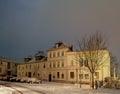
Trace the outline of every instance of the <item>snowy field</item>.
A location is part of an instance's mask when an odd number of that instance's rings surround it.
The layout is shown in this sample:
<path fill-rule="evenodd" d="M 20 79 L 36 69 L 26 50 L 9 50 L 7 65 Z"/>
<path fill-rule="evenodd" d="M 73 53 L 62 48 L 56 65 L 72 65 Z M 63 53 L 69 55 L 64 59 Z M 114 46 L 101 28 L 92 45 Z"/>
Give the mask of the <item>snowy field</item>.
<path fill-rule="evenodd" d="M 77 87 L 76 85 L 70 84 L 56 83 L 50 82 L 52 83 L 48 82 L 44 82 L 41 84 L 35 84 L 19 83 L 7 83 L 12 87 L 6 87 L 0 86 L 0 94 L 120 94 L 120 90 L 118 89 L 110 89 L 100 88 L 96 90 L 92 90 L 87 88 L 82 89 Z M 19 90 L 21 92 L 18 92 Z M 17 89 L 18 91 L 16 91 Z"/>

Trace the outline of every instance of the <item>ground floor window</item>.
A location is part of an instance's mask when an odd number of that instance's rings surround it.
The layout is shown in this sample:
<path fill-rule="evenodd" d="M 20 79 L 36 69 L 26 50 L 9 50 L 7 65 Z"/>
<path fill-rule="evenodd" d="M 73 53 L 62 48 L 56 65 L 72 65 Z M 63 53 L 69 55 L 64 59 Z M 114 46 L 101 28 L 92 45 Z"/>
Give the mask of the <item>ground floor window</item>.
<path fill-rule="evenodd" d="M 59 78 L 59 72 L 57 72 L 57 78 Z"/>
<path fill-rule="evenodd" d="M 83 74 L 79 74 L 79 79 L 83 79 Z"/>
<path fill-rule="evenodd" d="M 96 79 L 99 79 L 99 72 L 95 72 Z"/>
<path fill-rule="evenodd" d="M 70 78 L 72 78 L 73 80 L 74 76 L 74 72 L 70 72 Z"/>
<path fill-rule="evenodd" d="M 63 75 L 62 73 L 61 78 L 64 79 L 64 74 Z"/>

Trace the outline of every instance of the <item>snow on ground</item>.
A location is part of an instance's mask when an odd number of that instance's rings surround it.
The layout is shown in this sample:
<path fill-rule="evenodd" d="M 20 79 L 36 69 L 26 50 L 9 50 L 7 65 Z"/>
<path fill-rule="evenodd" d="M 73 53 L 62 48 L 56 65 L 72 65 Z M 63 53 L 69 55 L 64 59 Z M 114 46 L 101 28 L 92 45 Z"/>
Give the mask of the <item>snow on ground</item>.
<path fill-rule="evenodd" d="M 120 94 L 120 90 L 116 89 L 110 89 L 100 88 L 96 90 L 87 89 L 83 89 L 79 88 L 72 84 L 66 84 L 60 83 L 62 84 L 56 83 L 44 83 L 40 84 L 26 84 L 26 87 L 33 88 L 31 89 L 43 91 L 45 94 Z"/>
<path fill-rule="evenodd" d="M 96 90 L 92 90 L 88 88 L 82 88 L 82 89 L 77 87 L 77 85 L 71 84 L 58 83 L 50 82 L 44 82 L 41 84 L 36 84 L 20 83 L 10 83 L 10 84 L 12 87 L 13 88 L 22 92 L 22 94 L 120 94 L 120 89 L 112 89 L 100 88 Z M 0 94 L 13 94 L 11 93 L 3 93 L 6 91 L 10 91 L 10 90 L 14 91 L 11 89 L 9 88 L 11 87 L 2 87 L 0 91 Z M 14 93 L 17 94 L 19 93 Z M 3 88 L 5 89 L 2 89 Z"/>
<path fill-rule="evenodd" d="M 11 88 L 0 85 L 0 94 L 12 94 L 13 90 Z"/>

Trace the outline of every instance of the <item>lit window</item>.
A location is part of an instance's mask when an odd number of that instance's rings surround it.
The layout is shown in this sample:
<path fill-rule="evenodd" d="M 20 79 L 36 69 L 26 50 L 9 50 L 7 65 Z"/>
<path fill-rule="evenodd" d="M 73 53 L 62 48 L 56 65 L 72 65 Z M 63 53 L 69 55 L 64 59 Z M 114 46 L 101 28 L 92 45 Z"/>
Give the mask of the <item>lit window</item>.
<path fill-rule="evenodd" d="M 85 79 L 89 79 L 89 74 L 85 74 Z"/>
<path fill-rule="evenodd" d="M 71 66 L 73 66 L 73 60 L 71 60 Z"/>
<path fill-rule="evenodd" d="M 64 67 L 64 61 L 62 61 L 62 67 Z"/>
<path fill-rule="evenodd" d="M 83 74 L 79 74 L 79 79 L 83 79 Z"/>
<path fill-rule="evenodd" d="M 60 55 L 60 53 L 58 51 L 57 54 L 58 58 Z"/>
<path fill-rule="evenodd" d="M 87 67 L 88 67 L 88 60 L 86 58 L 84 61 L 84 66 Z"/>
<path fill-rule="evenodd" d="M 53 62 L 53 66 L 55 69 L 55 62 Z"/>
<path fill-rule="evenodd" d="M 49 65 L 50 69 L 51 67 L 51 62 Z"/>
<path fill-rule="evenodd" d="M 95 72 L 96 79 L 99 79 L 99 72 Z"/>

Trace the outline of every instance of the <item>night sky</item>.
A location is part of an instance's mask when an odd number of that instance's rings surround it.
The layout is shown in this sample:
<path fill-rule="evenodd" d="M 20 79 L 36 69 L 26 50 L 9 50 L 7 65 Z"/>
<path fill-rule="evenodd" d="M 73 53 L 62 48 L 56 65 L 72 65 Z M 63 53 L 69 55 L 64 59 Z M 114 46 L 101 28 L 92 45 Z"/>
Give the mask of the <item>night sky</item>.
<path fill-rule="evenodd" d="M 86 34 L 90 34 L 97 31 L 103 32 L 105 35 L 105 37 L 108 41 L 108 45 L 109 49 L 113 54 L 115 56 L 120 60 L 120 0 L 0 0 L 0 56 L 3 56 L 16 59 L 22 61 L 25 56 L 29 55 L 33 55 L 38 51 L 40 50 L 45 51 L 52 47 L 55 42 L 62 41 L 70 45 L 72 44 L 75 45 L 77 44 L 77 40 L 80 40 L 82 36 Z"/>

